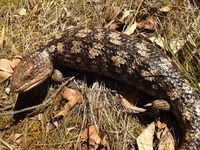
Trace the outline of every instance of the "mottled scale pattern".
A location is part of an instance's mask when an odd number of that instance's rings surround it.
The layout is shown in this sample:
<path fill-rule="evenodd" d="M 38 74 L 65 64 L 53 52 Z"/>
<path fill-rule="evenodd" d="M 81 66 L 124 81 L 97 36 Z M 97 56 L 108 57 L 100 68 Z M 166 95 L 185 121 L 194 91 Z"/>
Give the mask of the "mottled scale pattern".
<path fill-rule="evenodd" d="M 196 150 L 200 147 L 200 105 L 199 103 L 200 99 L 195 91 L 176 65 L 163 51 L 153 44 L 148 42 L 143 39 L 137 37 L 133 37 L 122 33 L 104 28 L 76 28 L 68 30 L 61 35 L 54 38 L 44 47 L 38 51 L 44 51 L 48 53 L 54 65 L 63 65 L 72 68 L 93 72 L 113 78 L 135 86 L 141 90 L 157 98 L 165 99 L 170 103 L 172 112 L 175 114 L 179 122 L 180 127 L 185 134 L 185 140 L 179 149 Z"/>

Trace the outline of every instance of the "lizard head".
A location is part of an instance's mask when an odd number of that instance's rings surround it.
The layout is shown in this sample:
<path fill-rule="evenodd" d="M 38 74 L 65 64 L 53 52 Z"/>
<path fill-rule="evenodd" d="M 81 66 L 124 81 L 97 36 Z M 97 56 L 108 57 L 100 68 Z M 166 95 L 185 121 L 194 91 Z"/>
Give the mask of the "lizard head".
<path fill-rule="evenodd" d="M 29 55 L 23 57 L 21 61 L 19 63 L 14 69 L 14 71 L 12 75 L 10 83 L 11 91 L 14 92 L 21 93 L 29 90 L 37 86 L 44 81 L 50 76 L 51 76 L 53 69 L 53 64 L 51 60 L 50 55 L 46 50 L 42 50 L 44 51 L 37 51 Z"/>

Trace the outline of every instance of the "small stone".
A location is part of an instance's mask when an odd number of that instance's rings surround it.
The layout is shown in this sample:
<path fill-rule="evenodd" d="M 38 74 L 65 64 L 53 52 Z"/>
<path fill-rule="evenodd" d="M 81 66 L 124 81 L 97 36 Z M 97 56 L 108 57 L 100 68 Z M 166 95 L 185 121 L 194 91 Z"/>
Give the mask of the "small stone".
<path fill-rule="evenodd" d="M 8 86 L 5 90 L 6 94 L 9 95 L 11 90 L 10 89 Z"/>
<path fill-rule="evenodd" d="M 56 82 L 62 82 L 63 78 L 63 74 L 59 71 L 60 70 L 54 69 L 52 76 L 52 80 Z"/>

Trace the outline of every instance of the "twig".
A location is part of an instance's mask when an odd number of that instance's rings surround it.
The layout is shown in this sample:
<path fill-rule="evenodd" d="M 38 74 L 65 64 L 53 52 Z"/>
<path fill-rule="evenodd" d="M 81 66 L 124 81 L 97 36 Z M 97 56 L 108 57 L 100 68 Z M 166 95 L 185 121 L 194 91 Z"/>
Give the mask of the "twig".
<path fill-rule="evenodd" d="M 10 112 L 2 113 L 1 112 L 0 116 L 4 116 L 13 115 L 27 111 L 32 110 L 39 107 L 45 106 L 49 106 L 51 104 L 51 100 L 57 96 L 58 94 L 64 87 L 66 85 L 70 82 L 76 77 L 74 76 L 72 77 L 71 78 L 67 80 L 63 83 L 62 84 L 56 91 L 56 92 L 51 95 L 44 103 L 37 105 L 29 107 L 19 110 Z"/>
<path fill-rule="evenodd" d="M 9 150 L 13 150 L 13 148 L 6 142 L 1 139 L 0 138 L 0 143 L 2 143 L 2 145 L 3 145 L 9 149 Z"/>

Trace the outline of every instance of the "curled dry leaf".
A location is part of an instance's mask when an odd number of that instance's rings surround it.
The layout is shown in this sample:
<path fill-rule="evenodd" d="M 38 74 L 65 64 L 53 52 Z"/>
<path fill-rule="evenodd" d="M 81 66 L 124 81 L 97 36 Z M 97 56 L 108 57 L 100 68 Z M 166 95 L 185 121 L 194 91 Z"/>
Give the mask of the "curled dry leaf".
<path fill-rule="evenodd" d="M 82 94 L 78 91 L 70 88 L 64 87 L 63 92 L 62 90 L 61 94 L 64 99 L 66 99 L 70 101 L 74 101 L 78 103 L 82 103 L 83 98 Z"/>
<path fill-rule="evenodd" d="M 0 59 L 0 83 L 6 80 L 11 76 L 13 72 L 13 68 L 18 64 L 20 60 L 19 58 L 14 58 L 16 59 L 12 59 L 12 61 L 7 59 Z"/>
<path fill-rule="evenodd" d="M 137 27 L 138 29 L 142 29 L 155 30 L 158 23 L 156 17 L 152 16 L 148 17 L 147 19 L 137 23 Z"/>
<path fill-rule="evenodd" d="M 153 139 L 155 131 L 155 124 L 153 121 L 137 138 L 137 142 L 138 148 L 140 150 L 153 150 Z"/>
<path fill-rule="evenodd" d="M 161 123 L 160 121 L 157 122 L 158 132 L 156 133 L 158 140 L 159 138 L 158 150 L 175 150 L 175 142 L 172 135 L 170 131 L 165 123 Z"/>
<path fill-rule="evenodd" d="M 77 104 L 82 102 L 83 98 L 82 94 L 80 92 L 73 89 L 72 89 L 65 87 L 64 86 L 63 92 L 62 90 L 61 94 L 63 98 L 68 100 L 68 103 L 64 105 L 64 108 L 58 113 L 54 116 L 54 119 L 61 117 L 65 117 L 67 115 L 71 108 L 72 108 Z"/>
<path fill-rule="evenodd" d="M 107 136 L 105 132 L 101 131 L 100 132 L 99 134 L 98 132 L 94 125 L 89 126 L 88 128 L 84 129 L 81 135 L 81 142 L 85 142 L 87 140 L 89 141 L 90 149 L 91 150 L 96 150 L 98 149 L 100 145 L 106 147 L 108 146 L 108 142 L 106 140 Z"/>

